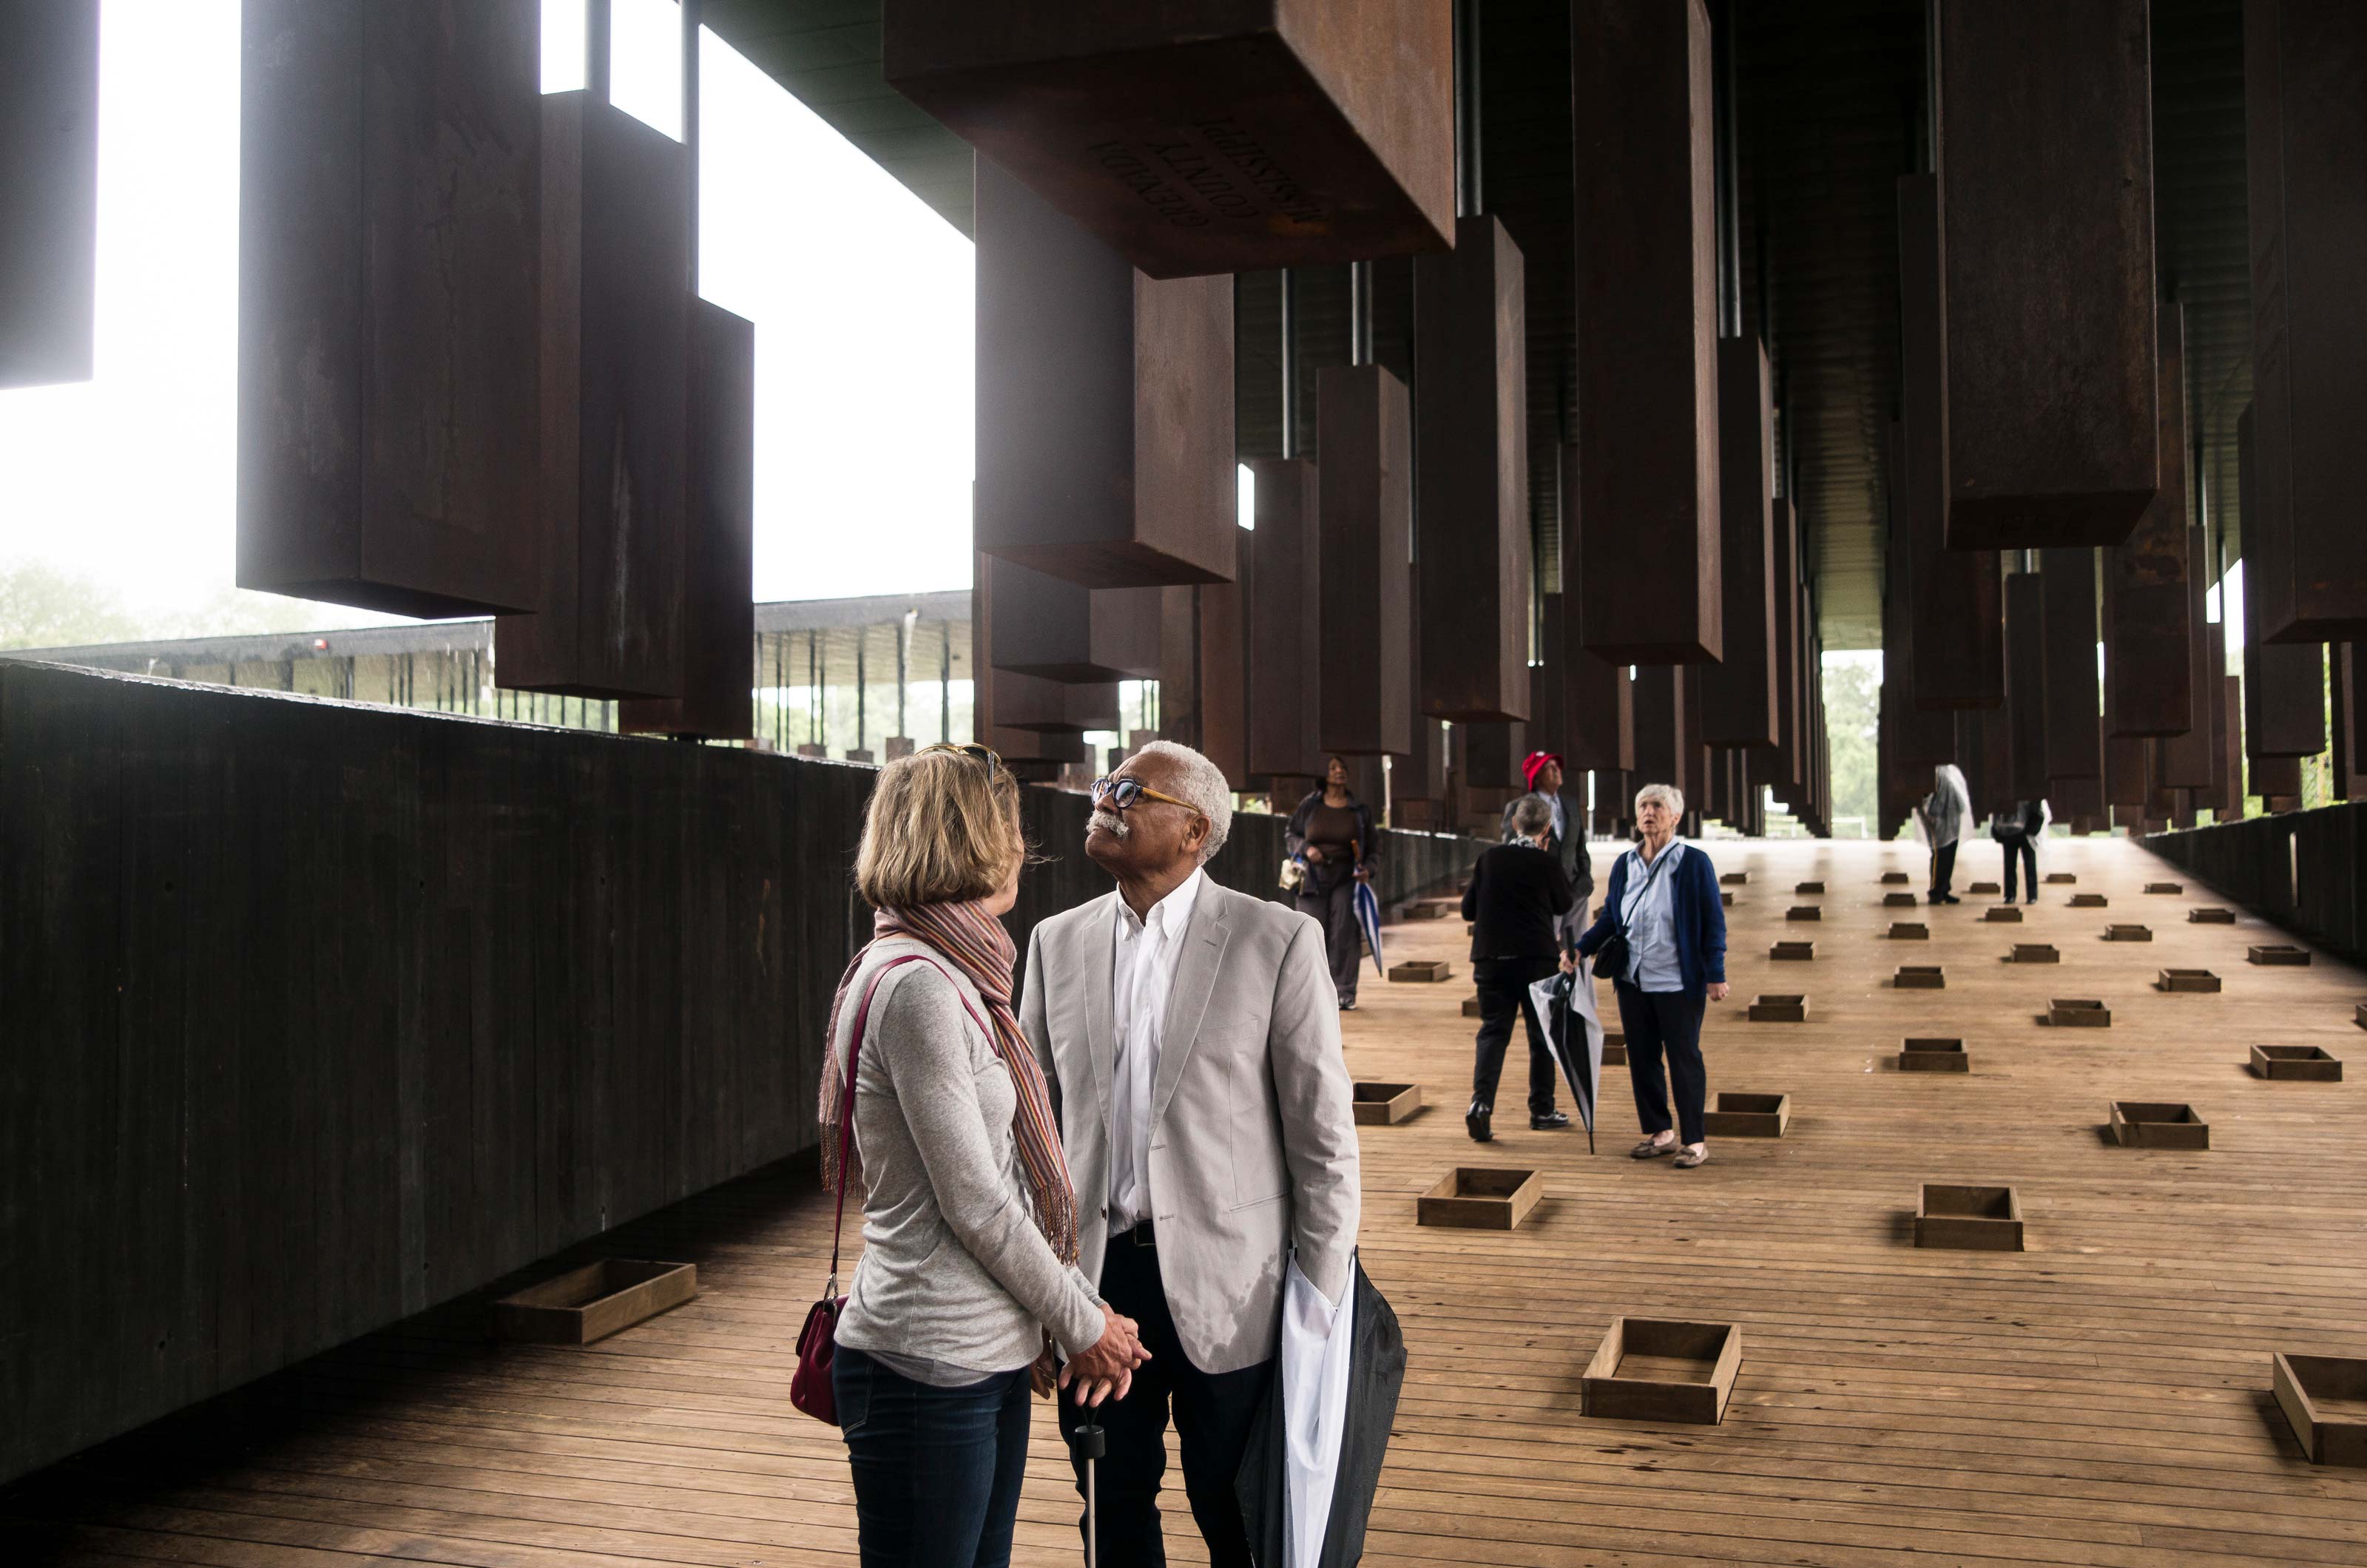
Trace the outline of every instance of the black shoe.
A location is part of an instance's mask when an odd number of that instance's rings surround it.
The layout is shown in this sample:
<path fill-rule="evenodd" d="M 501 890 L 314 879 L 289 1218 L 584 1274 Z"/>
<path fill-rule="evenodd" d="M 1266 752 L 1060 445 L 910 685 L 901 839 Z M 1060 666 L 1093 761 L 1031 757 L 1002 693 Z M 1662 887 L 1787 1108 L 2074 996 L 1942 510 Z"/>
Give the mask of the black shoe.
<path fill-rule="evenodd" d="M 1533 1113 L 1530 1119 L 1530 1126 L 1533 1131 L 1557 1131 L 1566 1129 L 1571 1124 L 1570 1118 L 1565 1113 L 1556 1111 L 1538 1115 Z"/>
<path fill-rule="evenodd" d="M 1492 1141 L 1492 1134 L 1490 1128 L 1491 1111 L 1475 1106 L 1467 1112 L 1467 1127 L 1473 1141 L 1482 1143 Z"/>
<path fill-rule="evenodd" d="M 1960 898 L 1953 895 L 1942 895 L 1940 900 L 1941 902 L 1951 905 L 1954 905 L 1961 902 Z"/>
<path fill-rule="evenodd" d="M 1937 905 L 1946 900 L 1946 896 L 1935 891 L 1927 894 L 1927 902 L 1932 905 Z"/>

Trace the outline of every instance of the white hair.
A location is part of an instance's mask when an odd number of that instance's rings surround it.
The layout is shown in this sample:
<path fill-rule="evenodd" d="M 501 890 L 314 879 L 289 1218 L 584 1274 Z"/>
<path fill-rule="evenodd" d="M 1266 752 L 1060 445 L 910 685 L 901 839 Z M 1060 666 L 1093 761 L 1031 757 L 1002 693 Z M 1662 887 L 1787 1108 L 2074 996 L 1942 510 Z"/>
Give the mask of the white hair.
<path fill-rule="evenodd" d="M 1165 757 L 1175 765 L 1174 794 L 1187 802 L 1208 821 L 1208 830 L 1198 853 L 1198 863 L 1205 864 L 1221 849 L 1229 836 L 1233 809 L 1231 785 L 1220 769 L 1203 753 L 1178 742 L 1161 739 L 1148 742 L 1136 755 Z"/>
<path fill-rule="evenodd" d="M 1512 824 L 1516 831 L 1531 837 L 1550 828 L 1553 818 L 1552 804 L 1543 795 L 1534 792 L 1519 797 L 1512 805 Z"/>
<path fill-rule="evenodd" d="M 1634 800 L 1640 805 L 1645 799 L 1656 799 L 1668 808 L 1672 817 L 1682 819 L 1684 814 L 1684 798 L 1682 791 L 1671 784 L 1654 783 L 1646 784 L 1637 790 Z"/>

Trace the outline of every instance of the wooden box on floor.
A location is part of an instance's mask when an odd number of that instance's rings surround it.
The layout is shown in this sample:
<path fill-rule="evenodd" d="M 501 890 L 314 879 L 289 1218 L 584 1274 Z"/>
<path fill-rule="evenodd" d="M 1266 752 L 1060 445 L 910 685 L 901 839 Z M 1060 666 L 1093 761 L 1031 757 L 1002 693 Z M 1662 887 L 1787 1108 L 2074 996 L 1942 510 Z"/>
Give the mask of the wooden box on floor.
<path fill-rule="evenodd" d="M 2050 1001 L 2049 1022 L 2056 1026 L 2087 1027 L 2109 1027 L 2112 1014 L 2102 1001 L 2095 999 L 2067 998 L 2055 998 Z"/>
<path fill-rule="evenodd" d="M 1409 960 L 1388 966 L 1387 975 L 1388 981 L 1430 983 L 1443 981 L 1450 977 L 1452 973 L 1451 964 L 1443 960 Z"/>
<path fill-rule="evenodd" d="M 1899 1070 L 1906 1071 L 1965 1073 L 1969 1071 L 1969 1056 L 1960 1038 L 1909 1037 L 1904 1039 L 1897 1061 Z"/>
<path fill-rule="evenodd" d="M 2102 908 L 2108 906 L 2108 899 L 2103 894 L 2074 894 L 2068 901 L 2069 908 Z"/>
<path fill-rule="evenodd" d="M 1805 1021 L 1806 1010 L 1805 995 L 1793 994 L 1763 994 L 1756 997 L 1747 1011 L 1750 1021 Z"/>
<path fill-rule="evenodd" d="M 2145 884 L 2144 890 L 2146 894 L 2173 895 L 2181 895 L 2183 891 L 2182 884 L 2174 882 L 2156 882 Z"/>
<path fill-rule="evenodd" d="M 1535 1170 L 1486 1168 L 1456 1168 L 1418 1200 L 1418 1224 L 1423 1226 L 1502 1230 L 1516 1228 L 1542 1198 L 1542 1176 Z"/>
<path fill-rule="evenodd" d="M 2255 944 L 2248 947 L 2248 959 L 2252 964 L 2265 965 L 2309 966 L 2312 955 L 2306 949 L 2288 944 Z"/>
<path fill-rule="evenodd" d="M 1794 906 L 1787 909 L 1785 919 L 1791 921 L 1821 921 L 1821 910 L 1819 907 L 1806 906 Z"/>
<path fill-rule="evenodd" d="M 1979 1186 L 1926 1183 L 1921 1185 L 1916 1218 L 1915 1244 L 1918 1247 L 1973 1250 L 2023 1251 L 2023 1223 L 2015 1190 L 2010 1186 Z"/>
<path fill-rule="evenodd" d="M 2250 1068 L 2255 1075 L 2267 1080 L 2339 1082 L 2342 1077 L 2342 1062 L 2319 1046 L 2255 1044 L 2250 1047 Z"/>
<path fill-rule="evenodd" d="M 1816 881 L 1804 881 L 1795 885 L 1795 895 L 1805 896 L 1813 895 L 1822 895 L 1825 891 L 1825 884 L 1820 880 Z"/>
<path fill-rule="evenodd" d="M 1718 1092 L 1703 1116 L 1705 1135 L 1719 1137 L 1777 1138 L 1784 1136 L 1791 1112 L 1788 1094 Z"/>
<path fill-rule="evenodd" d="M 2210 970 L 2189 968 L 2165 968 L 2159 971 L 2158 985 L 2164 991 L 2205 994 L 2216 994 L 2222 990 L 2221 978 Z"/>
<path fill-rule="evenodd" d="M 2277 1354 L 2272 1357 L 2273 1392 L 2311 1463 L 2357 1468 L 2367 1467 L 2367 1358 Z"/>
<path fill-rule="evenodd" d="M 1461 1010 L 1462 1016 L 1468 1018 L 1480 1018 L 1484 1016 L 1484 1011 L 1480 998 L 1475 994 L 1463 999 Z"/>
<path fill-rule="evenodd" d="M 1720 874 L 1720 884 L 1731 886 L 1747 885 L 1750 874 L 1746 871 L 1738 871 Z"/>
<path fill-rule="evenodd" d="M 1967 890 L 1970 896 L 1997 896 L 2002 893 L 2000 885 L 1993 881 L 1977 881 L 1971 884 Z"/>
<path fill-rule="evenodd" d="M 2200 907 L 2190 910 L 2188 918 L 2190 923 L 2208 923 L 2233 924 L 2236 918 L 2233 910 L 2218 907 Z"/>
<path fill-rule="evenodd" d="M 1907 886 L 1910 880 L 1907 873 L 1893 871 L 1882 873 L 1879 881 L 1882 886 Z"/>
<path fill-rule="evenodd" d="M 1604 1033 L 1603 1061 L 1605 1066 L 1625 1065 L 1627 1060 L 1627 1044 L 1624 1032 L 1607 1030 Z"/>
<path fill-rule="evenodd" d="M 1742 1335 L 1738 1325 L 1642 1318 L 1614 1317 L 1582 1376 L 1582 1414 L 1589 1417 L 1718 1425 L 1729 1400 L 1742 1358 Z"/>
<path fill-rule="evenodd" d="M 1773 943 L 1770 950 L 1770 959 L 1776 961 L 1813 961 L 1815 945 L 1812 941 L 1784 941 Z"/>
<path fill-rule="evenodd" d="M 1421 1089 L 1419 1084 L 1356 1082 L 1352 1087 L 1352 1108 L 1354 1122 L 1359 1124 L 1390 1125 L 1409 1119 L 1421 1105 Z"/>
<path fill-rule="evenodd" d="M 2022 923 L 2024 918 L 2023 909 L 2010 906 L 1995 906 L 1985 911 L 1984 919 L 1993 923 Z"/>
<path fill-rule="evenodd" d="M 2148 927 L 2141 924 L 2113 923 L 2106 926 L 2105 940 L 2119 942 L 2151 942 L 2152 934 Z"/>
<path fill-rule="evenodd" d="M 1734 895 L 1728 891 L 1721 891 L 1720 897 L 1722 907 L 1730 908 L 1734 906 Z"/>
<path fill-rule="evenodd" d="M 2047 873 L 2043 880 L 2049 885 L 2075 885 L 2078 880 L 2075 874 L 2062 872 Z"/>
<path fill-rule="evenodd" d="M 1895 921 L 1889 926 L 1887 935 L 1892 940 L 1928 940 L 1930 935 L 1929 927 L 1925 922 L 1907 921 Z"/>
<path fill-rule="evenodd" d="M 2209 1148 L 2209 1127 L 2188 1103 L 2114 1101 L 2109 1107 L 2110 1123 L 2114 1139 L 2124 1146 L 2191 1150 L 2202 1150 Z"/>
<path fill-rule="evenodd" d="M 1893 893 L 1885 895 L 1883 900 L 1883 908 L 1915 908 L 1919 901 L 1912 893 Z"/>
<path fill-rule="evenodd" d="M 1894 988 L 1945 988 L 1943 967 L 1937 965 L 1901 965 L 1895 971 Z"/>
<path fill-rule="evenodd" d="M 586 1346 L 693 1299 L 697 1293 L 697 1269 L 691 1264 L 605 1258 L 580 1267 L 493 1303 L 493 1327 L 496 1337 L 510 1341 Z"/>
<path fill-rule="evenodd" d="M 2054 945 L 2043 943 L 2015 943 L 2009 961 L 2019 964 L 2054 964 L 2061 962 L 2059 952 Z"/>

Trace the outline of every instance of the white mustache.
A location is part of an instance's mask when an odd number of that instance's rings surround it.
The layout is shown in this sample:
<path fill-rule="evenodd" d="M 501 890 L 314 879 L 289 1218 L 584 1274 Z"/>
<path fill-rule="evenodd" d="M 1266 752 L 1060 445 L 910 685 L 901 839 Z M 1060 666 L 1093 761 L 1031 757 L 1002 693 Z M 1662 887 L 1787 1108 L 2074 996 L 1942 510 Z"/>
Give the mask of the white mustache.
<path fill-rule="evenodd" d="M 1108 831 L 1114 838 L 1123 840 L 1130 835 L 1130 826 L 1120 813 L 1097 808 L 1090 816 L 1088 832 L 1097 829 Z"/>

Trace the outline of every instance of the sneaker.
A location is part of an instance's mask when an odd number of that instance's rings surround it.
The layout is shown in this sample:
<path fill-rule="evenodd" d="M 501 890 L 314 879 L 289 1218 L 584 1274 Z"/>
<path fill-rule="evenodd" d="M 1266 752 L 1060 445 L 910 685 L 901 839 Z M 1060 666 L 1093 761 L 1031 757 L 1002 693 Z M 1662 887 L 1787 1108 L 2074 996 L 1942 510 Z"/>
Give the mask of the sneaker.
<path fill-rule="evenodd" d="M 1467 1128 L 1473 1141 L 1483 1144 L 1492 1140 L 1490 1122 L 1491 1111 L 1475 1105 L 1466 1113 Z"/>
<path fill-rule="evenodd" d="M 1533 1131 L 1557 1131 L 1568 1128 L 1572 1123 L 1568 1114 L 1556 1111 L 1541 1114 L 1531 1114 L 1530 1126 Z"/>

